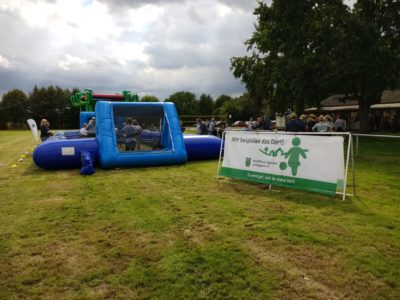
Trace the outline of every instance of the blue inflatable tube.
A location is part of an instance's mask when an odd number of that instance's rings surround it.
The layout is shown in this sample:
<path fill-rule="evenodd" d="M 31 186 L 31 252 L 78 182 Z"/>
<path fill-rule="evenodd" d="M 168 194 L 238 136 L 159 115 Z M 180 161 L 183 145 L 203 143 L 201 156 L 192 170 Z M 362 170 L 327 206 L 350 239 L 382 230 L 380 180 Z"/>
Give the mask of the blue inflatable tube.
<path fill-rule="evenodd" d="M 81 152 L 86 151 L 91 153 L 95 162 L 98 161 L 98 146 L 95 138 L 66 139 L 51 138 L 37 147 L 33 154 L 33 160 L 36 165 L 44 169 L 54 170 L 59 169 L 81 168 Z"/>
<path fill-rule="evenodd" d="M 65 132 L 64 135 L 60 134 L 56 134 L 56 136 L 39 145 L 35 150 L 33 154 L 33 159 L 36 165 L 44 169 L 54 170 L 59 169 L 64 169 L 79 168 L 82 166 L 81 159 L 81 152 L 86 151 L 91 152 L 95 163 L 99 162 L 97 138 L 91 138 L 69 139 L 66 137 L 74 136 L 75 132 Z M 205 135 L 183 135 L 188 161 L 211 159 L 218 159 L 222 140 L 218 137 Z M 146 137 L 152 137 L 149 133 Z"/>
<path fill-rule="evenodd" d="M 210 135 L 184 135 L 184 140 L 188 158 L 189 161 L 199 160 L 214 159 L 219 157 L 222 139 L 218 137 Z"/>

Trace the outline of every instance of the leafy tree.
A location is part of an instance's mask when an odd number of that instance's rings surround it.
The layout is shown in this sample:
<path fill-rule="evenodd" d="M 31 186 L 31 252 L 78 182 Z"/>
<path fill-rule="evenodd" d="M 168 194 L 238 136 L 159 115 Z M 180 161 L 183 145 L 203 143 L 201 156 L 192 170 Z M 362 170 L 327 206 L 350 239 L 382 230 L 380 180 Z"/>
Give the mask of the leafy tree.
<path fill-rule="evenodd" d="M 235 99 L 236 103 L 237 102 L 240 109 L 240 119 L 243 120 L 247 120 L 252 117 L 256 117 L 260 114 L 261 110 L 259 106 L 257 104 L 257 100 L 248 93 L 244 93 L 243 95 Z"/>
<path fill-rule="evenodd" d="M 342 87 L 342 92 L 351 98 L 358 100 L 360 117 L 360 130 L 365 133 L 368 129 L 368 117 L 370 105 L 379 102 L 383 91 L 387 89 L 394 89 L 399 87 L 400 71 L 400 2 L 392 0 L 369 1 L 365 0 L 359 0 L 354 6 L 350 20 L 347 24 L 347 37 L 343 43 L 339 44 L 342 55 L 338 58 L 338 72 L 341 76 Z"/>
<path fill-rule="evenodd" d="M 233 101 L 228 101 L 224 102 L 222 106 L 219 108 L 221 112 L 221 114 L 224 114 L 228 116 L 228 118 L 229 122 L 233 122 L 237 120 L 243 120 L 241 116 L 241 109 L 240 104 L 237 100 L 233 99 L 231 100 Z M 229 117 L 230 115 L 230 119 Z"/>
<path fill-rule="evenodd" d="M 197 114 L 202 115 L 211 115 L 213 114 L 214 106 L 214 101 L 210 95 L 207 95 L 203 93 L 200 97 L 198 101 L 197 110 Z"/>
<path fill-rule="evenodd" d="M 316 105 L 328 94 L 328 87 L 327 82 L 333 82 L 329 78 L 333 65 L 333 59 L 336 53 L 331 50 L 334 45 L 340 42 L 343 37 L 338 25 L 346 19 L 348 10 L 341 0 L 310 1 L 306 0 L 291 1 L 287 0 L 274 0 L 271 6 L 261 2 L 254 13 L 257 17 L 258 23 L 252 37 L 244 43 L 252 50 L 252 56 L 240 57 L 231 58 L 231 68 L 235 77 L 240 78 L 252 96 L 260 99 L 267 99 L 273 110 L 282 112 L 293 107 L 302 112 L 305 105 Z"/>
<path fill-rule="evenodd" d="M 234 98 L 229 101 L 225 101 L 221 107 L 219 108 L 220 114 L 224 115 L 231 116 L 230 121 L 242 120 L 247 120 L 251 117 L 256 117 L 260 115 L 260 111 L 259 107 L 255 104 L 256 100 L 248 93 L 244 93 L 241 97 Z"/>
<path fill-rule="evenodd" d="M 214 106 L 214 114 L 216 115 L 220 115 L 221 113 L 221 108 L 225 102 L 227 102 L 232 101 L 232 97 L 222 94 L 224 95 L 220 95 L 216 100 Z"/>
<path fill-rule="evenodd" d="M 140 101 L 143 102 L 160 102 L 160 101 L 156 96 L 152 95 L 143 95 L 145 96 L 141 97 Z"/>
<path fill-rule="evenodd" d="M 170 95 L 166 102 L 171 102 L 175 103 L 177 110 L 178 114 L 183 115 L 195 115 L 197 112 L 197 103 L 195 94 L 185 91 L 180 91 Z"/>
<path fill-rule="evenodd" d="M 69 98 L 73 92 L 61 88 L 57 86 L 56 87 L 50 86 L 46 88 L 44 87 L 39 88 L 35 86 L 29 97 L 31 115 L 37 122 L 44 118 L 45 118 L 50 122 L 51 128 L 75 128 L 78 126 L 79 114 L 79 110 L 70 106 Z"/>
<path fill-rule="evenodd" d="M 2 100 L 0 98 L 0 129 L 5 129 L 7 128 L 6 124 L 7 122 L 6 113 L 3 111 L 1 103 Z"/>
<path fill-rule="evenodd" d="M 28 115 L 28 99 L 26 94 L 21 90 L 17 89 L 13 89 L 3 95 L 2 100 L 0 103 L 0 109 L 2 117 L 5 122 L 11 122 L 13 127 L 16 128 L 20 127 L 22 124 L 26 124 L 26 120 Z"/>

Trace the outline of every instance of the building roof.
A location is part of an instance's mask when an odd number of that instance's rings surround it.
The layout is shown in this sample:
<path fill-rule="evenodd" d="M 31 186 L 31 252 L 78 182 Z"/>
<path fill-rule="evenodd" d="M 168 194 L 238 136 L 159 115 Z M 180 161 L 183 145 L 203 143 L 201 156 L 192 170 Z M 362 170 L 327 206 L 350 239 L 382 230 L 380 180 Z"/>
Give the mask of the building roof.
<path fill-rule="evenodd" d="M 351 106 L 358 105 L 358 101 L 356 100 L 347 100 L 345 99 L 345 95 L 333 95 L 321 101 L 321 107 L 325 107 L 346 106 Z M 381 100 L 380 100 L 379 104 L 400 103 L 400 90 L 385 90 L 382 94 Z"/>
<path fill-rule="evenodd" d="M 320 102 L 321 105 L 320 108 L 314 107 L 306 108 L 304 111 L 308 113 L 319 111 L 323 112 L 344 111 L 357 111 L 359 108 L 357 100 L 346 100 L 344 95 L 333 95 L 325 99 Z M 385 90 L 382 94 L 380 102 L 376 104 L 371 105 L 369 109 L 400 109 L 400 90 Z"/>

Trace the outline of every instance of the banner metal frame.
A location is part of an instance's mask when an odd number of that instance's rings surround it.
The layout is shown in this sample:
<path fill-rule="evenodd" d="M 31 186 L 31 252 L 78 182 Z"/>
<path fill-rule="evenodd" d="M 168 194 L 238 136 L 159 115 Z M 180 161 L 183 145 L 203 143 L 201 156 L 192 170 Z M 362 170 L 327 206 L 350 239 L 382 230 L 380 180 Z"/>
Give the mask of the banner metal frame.
<path fill-rule="evenodd" d="M 264 134 L 273 135 L 271 134 L 290 135 L 298 136 L 305 135 L 311 135 L 324 136 L 322 135 L 331 136 L 347 136 L 348 138 L 347 153 L 346 157 L 344 177 L 343 184 L 343 192 L 336 192 L 337 195 L 342 195 L 342 199 L 344 202 L 347 196 L 355 196 L 356 192 L 355 187 L 355 171 L 353 143 L 353 138 L 351 132 L 293 132 L 273 131 L 269 131 L 258 130 L 254 131 L 248 131 L 249 133 Z M 220 172 L 222 161 L 222 155 L 224 148 L 224 144 L 226 132 L 237 132 L 238 130 L 227 129 L 223 132 L 219 158 L 218 163 L 217 177 L 216 178 L 218 181 L 220 178 Z M 348 172 L 349 170 L 350 159 L 351 157 L 352 181 L 352 193 L 346 193 L 347 187 Z M 273 185 L 269 184 L 269 189 L 270 191 Z M 247 132 L 244 130 L 239 130 L 242 132 Z"/>

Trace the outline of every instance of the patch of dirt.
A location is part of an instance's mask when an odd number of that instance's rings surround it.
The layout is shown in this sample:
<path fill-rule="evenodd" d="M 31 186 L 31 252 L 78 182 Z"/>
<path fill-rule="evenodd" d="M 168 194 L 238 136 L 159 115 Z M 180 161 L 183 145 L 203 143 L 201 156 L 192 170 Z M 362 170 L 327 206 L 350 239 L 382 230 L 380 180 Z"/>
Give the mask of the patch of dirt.
<path fill-rule="evenodd" d="M 57 181 L 53 181 L 49 183 L 48 184 L 48 189 L 53 190 L 68 190 L 72 187 L 72 183 L 65 181 L 64 182 L 61 180 L 55 180 Z M 70 177 L 65 175 L 64 177 Z"/>
<path fill-rule="evenodd" d="M 188 228 L 183 231 L 183 235 L 194 243 L 197 244 L 203 244 L 206 240 L 208 241 L 213 240 L 216 238 L 216 234 L 219 230 L 217 226 L 216 225 L 207 223 L 200 219 L 195 222 Z"/>
<path fill-rule="evenodd" d="M 63 196 L 52 196 L 45 199 L 36 201 L 33 203 L 40 204 L 45 204 L 54 203 L 58 203 L 66 201 L 65 197 Z"/>
<path fill-rule="evenodd" d="M 246 245 L 253 255 L 254 255 L 256 264 L 271 266 L 282 271 L 280 281 L 280 287 L 275 298 L 280 299 L 345 299 L 345 296 L 340 292 L 313 278 L 312 273 L 307 267 L 299 267 L 292 263 L 292 259 L 277 253 L 256 243 L 255 241 L 247 241 Z M 309 261 L 309 264 L 316 263 Z M 323 266 L 317 266 L 322 268 L 323 271 Z"/>

